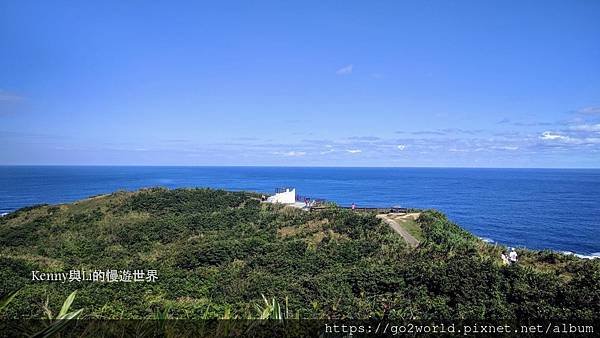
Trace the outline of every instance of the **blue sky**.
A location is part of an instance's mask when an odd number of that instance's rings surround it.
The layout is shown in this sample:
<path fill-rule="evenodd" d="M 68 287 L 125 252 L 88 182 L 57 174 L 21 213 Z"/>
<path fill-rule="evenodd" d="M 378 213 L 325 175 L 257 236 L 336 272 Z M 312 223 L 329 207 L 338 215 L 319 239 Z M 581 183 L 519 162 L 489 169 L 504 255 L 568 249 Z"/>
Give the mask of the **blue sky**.
<path fill-rule="evenodd" d="M 201 2 L 167 1 L 18 1 L 0 1 L 0 164 L 236 165 L 538 167 L 600 167 L 600 2 L 595 0 L 551 1 L 238 1 Z"/>

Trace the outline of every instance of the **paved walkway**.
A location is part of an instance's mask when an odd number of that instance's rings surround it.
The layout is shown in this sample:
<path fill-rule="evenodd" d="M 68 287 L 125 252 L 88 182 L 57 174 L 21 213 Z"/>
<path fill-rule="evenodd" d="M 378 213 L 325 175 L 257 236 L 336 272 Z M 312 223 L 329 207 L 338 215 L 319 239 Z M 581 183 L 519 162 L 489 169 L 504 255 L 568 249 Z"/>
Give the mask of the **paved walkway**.
<path fill-rule="evenodd" d="M 419 241 L 414 237 L 406 230 L 395 220 L 390 218 L 387 214 L 380 214 L 375 217 L 382 219 L 385 222 L 396 232 L 404 238 L 404 239 L 409 245 L 410 246 L 414 248 L 418 246 L 419 245 Z"/>

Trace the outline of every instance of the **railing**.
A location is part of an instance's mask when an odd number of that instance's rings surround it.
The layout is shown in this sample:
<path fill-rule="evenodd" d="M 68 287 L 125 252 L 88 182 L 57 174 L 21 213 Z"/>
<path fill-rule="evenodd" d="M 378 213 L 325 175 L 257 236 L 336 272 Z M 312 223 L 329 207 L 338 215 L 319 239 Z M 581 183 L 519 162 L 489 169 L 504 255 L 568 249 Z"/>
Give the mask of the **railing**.
<path fill-rule="evenodd" d="M 346 206 L 342 206 L 338 208 L 356 211 L 368 212 L 387 213 L 407 213 L 411 210 L 409 208 L 393 207 L 388 208 L 372 207 L 356 207 Z M 321 210 L 329 208 L 324 205 L 311 206 L 310 210 Z"/>
<path fill-rule="evenodd" d="M 296 201 L 299 202 L 308 202 L 314 205 L 318 204 L 322 204 L 326 202 L 326 200 L 322 199 L 315 198 L 311 198 L 307 196 L 300 195 L 296 195 Z"/>
<path fill-rule="evenodd" d="M 311 198 L 307 196 L 300 195 L 296 195 L 296 201 L 301 202 L 310 201 L 314 201 L 322 203 L 326 201 L 323 199 Z"/>
<path fill-rule="evenodd" d="M 357 211 L 369 212 L 388 213 L 407 213 L 411 210 L 409 208 L 399 207 L 391 207 L 387 208 L 375 207 L 340 206 L 339 208 L 352 210 Z M 310 198 L 310 197 L 302 195 L 296 195 L 295 198 L 296 202 L 307 202 L 309 210 L 321 210 L 329 207 L 325 205 L 327 201 L 323 199 Z M 295 189 L 291 187 L 281 187 L 275 189 L 276 193 L 283 193 Z"/>
<path fill-rule="evenodd" d="M 280 187 L 275 189 L 275 193 L 282 193 L 293 190 L 295 188 L 289 187 Z"/>

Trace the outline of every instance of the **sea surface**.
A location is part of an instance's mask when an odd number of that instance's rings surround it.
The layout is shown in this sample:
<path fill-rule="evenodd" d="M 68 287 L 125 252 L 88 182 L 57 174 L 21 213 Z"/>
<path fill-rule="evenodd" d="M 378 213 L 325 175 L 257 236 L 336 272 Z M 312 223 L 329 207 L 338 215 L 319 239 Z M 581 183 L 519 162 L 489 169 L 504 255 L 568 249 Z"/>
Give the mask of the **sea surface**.
<path fill-rule="evenodd" d="M 355 204 L 360 207 L 383 207 L 396 206 L 439 209 L 458 224 L 485 240 L 512 246 L 570 252 L 587 256 L 600 256 L 600 169 L 475 169 L 441 168 L 336 168 L 272 167 L 124 167 L 102 166 L 0 166 L 0 213 L 7 213 L 22 207 L 43 203 L 54 204 L 69 202 L 99 194 L 157 186 L 172 188 L 185 187 L 205 187 L 273 193 L 276 188 L 286 186 L 297 187 L 298 194 L 333 201 L 341 205 Z"/>

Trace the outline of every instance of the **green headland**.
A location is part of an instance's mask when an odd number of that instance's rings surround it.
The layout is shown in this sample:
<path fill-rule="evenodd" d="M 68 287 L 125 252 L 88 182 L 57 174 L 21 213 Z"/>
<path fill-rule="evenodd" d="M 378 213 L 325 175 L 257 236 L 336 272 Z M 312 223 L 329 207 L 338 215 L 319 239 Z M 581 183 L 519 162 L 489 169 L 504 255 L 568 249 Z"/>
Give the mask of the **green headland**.
<path fill-rule="evenodd" d="M 264 305 L 277 303 L 287 317 L 336 319 L 345 318 L 437 319 L 598 319 L 600 315 L 600 260 L 587 260 L 546 251 L 519 250 L 519 263 L 505 266 L 499 256 L 506 248 L 485 243 L 435 211 L 422 209 L 412 218 L 396 220 L 419 244 L 410 246 L 389 224 L 373 213 L 345 210 L 334 206 L 313 212 L 260 202 L 260 196 L 250 193 L 203 189 L 168 190 L 156 188 L 132 192 L 118 192 L 86 199 L 72 204 L 36 206 L 22 209 L 0 218 L 0 296 L 16 295 L 0 309 L 0 318 L 45 318 L 49 312 L 57 314 L 66 297 L 77 290 L 71 309 L 81 309 L 80 318 L 130 319 L 135 318 L 263 318 L 274 308 Z M 94 272 L 129 271 L 155 271 L 156 280 L 132 281 L 36 280 L 35 272 L 69 276 L 72 270 Z"/>

